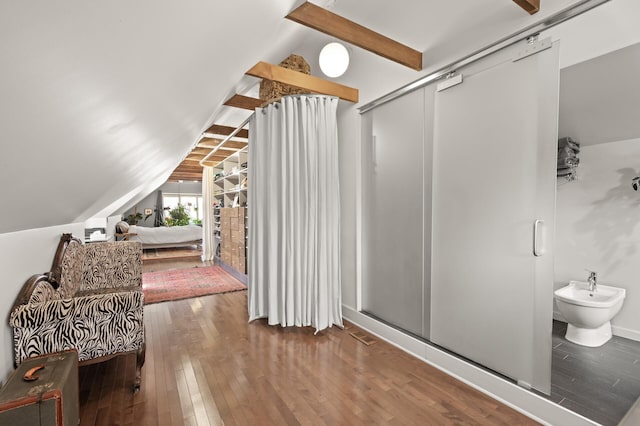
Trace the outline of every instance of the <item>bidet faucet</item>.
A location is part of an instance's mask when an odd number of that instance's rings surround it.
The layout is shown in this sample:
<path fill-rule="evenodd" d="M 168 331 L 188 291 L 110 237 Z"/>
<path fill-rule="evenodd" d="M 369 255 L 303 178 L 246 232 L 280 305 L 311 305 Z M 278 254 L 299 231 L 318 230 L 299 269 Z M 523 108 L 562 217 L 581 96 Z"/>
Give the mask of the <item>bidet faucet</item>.
<path fill-rule="evenodd" d="M 591 292 L 597 291 L 597 276 L 596 272 L 592 271 L 588 271 L 590 273 L 588 278 L 589 290 Z"/>

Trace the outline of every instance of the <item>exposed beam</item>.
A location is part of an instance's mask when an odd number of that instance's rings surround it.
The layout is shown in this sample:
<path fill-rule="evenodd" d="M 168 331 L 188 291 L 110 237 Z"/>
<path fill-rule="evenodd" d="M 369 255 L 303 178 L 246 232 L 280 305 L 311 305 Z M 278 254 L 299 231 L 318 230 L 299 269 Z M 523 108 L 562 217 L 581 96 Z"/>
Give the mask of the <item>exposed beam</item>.
<path fill-rule="evenodd" d="M 248 75 L 275 81 L 293 86 L 316 93 L 339 97 L 341 99 L 354 103 L 358 102 L 359 97 L 359 93 L 357 89 L 346 86 L 282 67 L 264 62 L 259 62 L 245 73 Z"/>
<path fill-rule="evenodd" d="M 172 176 L 180 176 L 185 177 L 186 175 L 186 179 L 190 179 L 192 180 L 197 179 L 202 177 L 202 175 L 203 171 L 201 170 L 197 172 L 193 171 L 183 171 L 177 170 L 172 173 Z"/>
<path fill-rule="evenodd" d="M 173 171 L 176 172 L 194 172 L 199 173 L 197 172 L 202 172 L 203 167 L 198 164 L 197 166 L 194 164 L 187 164 L 183 162 Z"/>
<path fill-rule="evenodd" d="M 221 163 L 224 159 L 219 160 L 211 161 L 208 160 L 203 162 L 203 166 L 207 166 L 214 167 Z"/>
<path fill-rule="evenodd" d="M 201 148 L 208 148 L 212 149 L 216 147 L 220 144 L 221 140 L 217 139 L 208 138 L 204 138 L 199 141 L 196 147 Z M 229 140 L 221 149 L 227 148 L 230 149 L 235 149 L 237 150 L 245 148 L 247 146 L 247 142 Z"/>
<path fill-rule="evenodd" d="M 197 174 L 198 173 L 202 173 L 203 167 L 201 166 L 197 168 L 190 166 L 186 167 L 181 165 L 182 166 L 177 167 L 172 173 L 172 174 L 181 173 L 186 173 L 188 174 L 193 173 Z"/>
<path fill-rule="evenodd" d="M 538 12 L 540 8 L 540 0 L 512 0 L 518 5 L 531 15 L 532 15 Z"/>
<path fill-rule="evenodd" d="M 287 15 L 286 18 L 362 48 L 385 58 L 396 62 L 418 71 L 422 70 L 422 53 L 405 45 L 334 13 L 307 1 Z"/>
<path fill-rule="evenodd" d="M 201 180 L 202 176 L 202 173 L 193 173 L 173 172 L 170 177 L 173 178 L 188 180 Z"/>
<path fill-rule="evenodd" d="M 205 157 L 197 158 L 191 158 L 187 157 L 181 164 L 190 165 L 200 164 L 200 160 Z M 211 159 L 209 160 L 208 160 L 204 163 L 209 163 L 218 162 L 223 160 L 227 158 L 226 156 L 214 156 L 209 158 Z M 212 165 L 210 164 L 205 164 L 208 165 Z"/>
<path fill-rule="evenodd" d="M 188 159 L 184 160 L 182 164 L 176 170 L 184 165 L 184 166 L 191 167 L 197 165 L 198 165 L 201 169 L 204 164 L 204 166 L 214 166 L 225 159 L 227 158 L 225 157 L 214 157 L 213 159 L 205 161 L 202 166 L 200 163 L 200 159 Z"/>
<path fill-rule="evenodd" d="M 224 103 L 224 105 L 253 111 L 257 108 L 261 107 L 265 102 L 264 100 L 245 96 L 237 94 L 235 94 Z"/>
<path fill-rule="evenodd" d="M 205 148 L 200 148 L 196 147 L 191 151 L 189 155 L 195 154 L 196 155 L 205 155 L 210 153 L 211 151 L 211 149 Z"/>
<path fill-rule="evenodd" d="M 215 154 L 227 156 L 234 154 L 239 150 L 232 148 L 227 148 L 226 143 L 224 146 L 220 148 L 218 152 Z M 196 147 L 198 148 L 195 148 L 190 152 L 188 156 L 196 155 L 205 155 L 209 154 L 212 150 L 211 148 L 202 148 Z"/>
<path fill-rule="evenodd" d="M 199 176 L 174 176 L 172 175 L 167 181 L 171 182 L 186 181 L 197 181 L 201 182 L 203 177 Z"/>
<path fill-rule="evenodd" d="M 236 129 L 233 127 L 227 126 L 214 124 L 203 133 L 207 133 L 226 136 L 232 133 Z M 249 133 L 247 129 L 241 129 L 236 135 L 236 137 L 245 138 L 249 138 Z"/>
<path fill-rule="evenodd" d="M 223 151 L 222 149 L 217 152 L 217 153 L 210 157 L 209 158 L 217 159 L 216 158 L 224 159 L 238 151 Z M 195 153 L 197 154 L 189 154 L 186 158 L 186 159 L 191 160 L 202 160 L 205 156 L 206 158 L 207 154 L 201 154 Z"/>

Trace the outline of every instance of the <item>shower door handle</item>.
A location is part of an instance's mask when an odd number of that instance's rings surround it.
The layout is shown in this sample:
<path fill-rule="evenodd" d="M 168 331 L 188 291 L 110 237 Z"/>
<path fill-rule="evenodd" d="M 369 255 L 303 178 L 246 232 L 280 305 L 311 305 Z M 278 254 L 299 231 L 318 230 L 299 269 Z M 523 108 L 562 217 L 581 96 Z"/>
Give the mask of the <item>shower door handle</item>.
<path fill-rule="evenodd" d="M 537 219 L 534 223 L 533 236 L 533 254 L 537 257 L 541 256 L 545 254 L 544 243 L 544 220 Z"/>

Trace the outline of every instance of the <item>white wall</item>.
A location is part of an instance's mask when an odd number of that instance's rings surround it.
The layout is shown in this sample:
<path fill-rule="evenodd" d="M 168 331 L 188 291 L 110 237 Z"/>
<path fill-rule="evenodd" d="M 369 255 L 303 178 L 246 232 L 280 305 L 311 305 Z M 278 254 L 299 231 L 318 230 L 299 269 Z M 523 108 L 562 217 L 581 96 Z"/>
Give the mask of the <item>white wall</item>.
<path fill-rule="evenodd" d="M 560 179 L 557 194 L 556 242 L 555 254 L 555 289 L 564 286 L 570 280 L 585 280 L 588 275 L 585 269 L 597 271 L 599 283 L 625 288 L 627 294 L 622 310 L 612 321 L 615 334 L 640 340 L 640 324 L 637 319 L 640 308 L 640 192 L 634 191 L 631 185 L 632 178 L 640 175 L 640 139 L 634 139 L 582 147 L 579 155 L 578 180 L 567 183 Z"/>
<path fill-rule="evenodd" d="M 12 332 L 8 325 L 8 318 L 15 299 L 24 284 L 31 275 L 50 271 L 55 252 L 62 233 L 71 233 L 80 238 L 84 238 L 84 222 L 65 225 L 0 234 L 0 254 L 2 252 L 0 268 L 2 272 L 2 292 L 3 296 L 0 300 L 0 318 L 5 319 L 0 329 L 0 381 L 4 382 L 8 374 L 13 368 L 13 353 Z"/>

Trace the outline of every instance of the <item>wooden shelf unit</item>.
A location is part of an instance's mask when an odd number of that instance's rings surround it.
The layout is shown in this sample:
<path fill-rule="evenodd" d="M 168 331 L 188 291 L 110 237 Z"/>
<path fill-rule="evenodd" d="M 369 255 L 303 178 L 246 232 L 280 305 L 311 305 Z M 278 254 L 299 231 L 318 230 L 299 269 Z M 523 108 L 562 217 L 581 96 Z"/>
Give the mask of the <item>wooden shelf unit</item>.
<path fill-rule="evenodd" d="M 246 148 L 229 157 L 214 168 L 214 194 L 215 198 L 214 213 L 214 234 L 218 241 L 219 252 L 215 256 L 222 262 L 241 273 L 246 275 L 246 244 L 248 232 L 248 226 L 246 209 L 248 188 L 247 173 L 247 166 L 248 154 Z"/>

